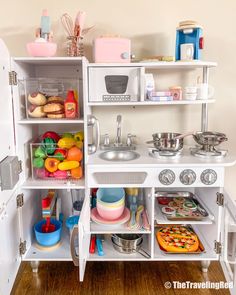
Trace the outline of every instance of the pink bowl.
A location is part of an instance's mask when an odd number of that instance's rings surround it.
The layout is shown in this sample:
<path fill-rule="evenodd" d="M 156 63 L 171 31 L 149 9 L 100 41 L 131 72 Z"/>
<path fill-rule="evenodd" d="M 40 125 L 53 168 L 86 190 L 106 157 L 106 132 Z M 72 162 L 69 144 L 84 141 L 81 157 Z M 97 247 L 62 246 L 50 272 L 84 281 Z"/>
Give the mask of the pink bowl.
<path fill-rule="evenodd" d="M 43 43 L 39 42 L 30 42 L 32 43 L 27 43 L 26 47 L 29 55 L 35 57 L 50 57 L 55 56 L 57 49 L 57 44 L 52 42 L 47 42 Z"/>
<path fill-rule="evenodd" d="M 124 210 L 125 205 L 123 203 L 121 206 L 114 208 L 109 208 L 105 207 L 102 205 L 98 203 L 97 204 L 97 210 L 99 214 L 103 219 L 108 220 L 114 220 L 119 218 L 122 214 Z"/>

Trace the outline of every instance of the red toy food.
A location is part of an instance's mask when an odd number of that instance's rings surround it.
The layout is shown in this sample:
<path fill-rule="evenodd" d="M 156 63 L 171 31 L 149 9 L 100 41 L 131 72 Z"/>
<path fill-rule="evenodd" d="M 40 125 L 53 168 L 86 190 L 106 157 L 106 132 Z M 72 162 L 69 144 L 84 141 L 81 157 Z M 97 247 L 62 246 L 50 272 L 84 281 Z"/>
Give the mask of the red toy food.
<path fill-rule="evenodd" d="M 60 136 L 55 132 L 51 131 L 48 131 L 43 134 L 42 139 L 49 138 L 54 139 L 57 143 L 60 139 Z"/>

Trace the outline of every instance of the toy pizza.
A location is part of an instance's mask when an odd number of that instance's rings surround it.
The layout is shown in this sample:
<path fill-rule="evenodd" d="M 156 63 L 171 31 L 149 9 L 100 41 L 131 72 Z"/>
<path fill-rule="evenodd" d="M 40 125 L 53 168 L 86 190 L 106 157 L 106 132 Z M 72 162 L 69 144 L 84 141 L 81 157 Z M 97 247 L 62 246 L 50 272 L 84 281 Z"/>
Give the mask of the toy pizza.
<path fill-rule="evenodd" d="M 170 252 L 182 253 L 191 252 L 196 252 L 199 248 L 199 240 L 196 234 L 190 228 L 183 226 L 175 225 L 177 226 L 169 226 L 160 228 L 157 232 L 156 237 L 159 244 L 165 251 Z"/>

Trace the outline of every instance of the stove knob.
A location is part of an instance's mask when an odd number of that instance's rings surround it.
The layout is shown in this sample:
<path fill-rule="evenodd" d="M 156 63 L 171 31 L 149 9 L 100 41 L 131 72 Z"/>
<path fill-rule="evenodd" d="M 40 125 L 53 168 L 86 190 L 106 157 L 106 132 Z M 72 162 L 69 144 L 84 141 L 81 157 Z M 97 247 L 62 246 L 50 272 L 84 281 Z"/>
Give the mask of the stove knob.
<path fill-rule="evenodd" d="M 201 174 L 200 178 L 203 184 L 207 185 L 211 185 L 215 183 L 217 179 L 217 175 L 215 171 L 211 169 L 208 169 L 204 170 Z"/>
<path fill-rule="evenodd" d="M 180 175 L 180 180 L 182 184 L 186 185 L 190 185 L 194 183 L 196 179 L 196 174 L 193 170 L 189 169 L 185 169 L 187 170 L 183 170 Z"/>
<path fill-rule="evenodd" d="M 171 185 L 175 180 L 175 175 L 173 171 L 169 169 L 164 169 L 166 170 L 161 171 L 159 175 L 159 181 L 164 185 Z"/>

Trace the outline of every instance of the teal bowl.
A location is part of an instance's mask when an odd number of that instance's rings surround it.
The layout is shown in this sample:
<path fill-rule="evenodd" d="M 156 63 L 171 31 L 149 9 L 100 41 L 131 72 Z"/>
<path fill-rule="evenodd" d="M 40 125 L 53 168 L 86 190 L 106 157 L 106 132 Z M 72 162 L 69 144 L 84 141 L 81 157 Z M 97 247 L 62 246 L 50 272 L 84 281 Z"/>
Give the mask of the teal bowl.
<path fill-rule="evenodd" d="M 117 205 L 123 203 L 124 203 L 125 197 L 125 190 L 122 188 L 99 188 L 96 193 L 97 198 L 97 202 L 102 204 L 105 205 Z"/>
<path fill-rule="evenodd" d="M 46 247 L 50 247 L 55 245 L 59 242 L 61 238 L 62 224 L 60 221 L 51 218 L 50 223 L 55 225 L 55 231 L 47 233 L 42 232 L 42 225 L 46 224 L 46 220 L 43 220 L 39 222 L 34 225 L 34 230 L 36 239 L 39 245 Z"/>

